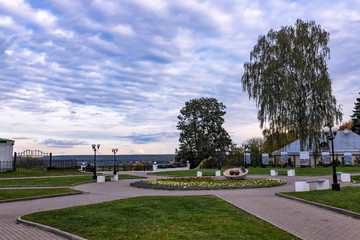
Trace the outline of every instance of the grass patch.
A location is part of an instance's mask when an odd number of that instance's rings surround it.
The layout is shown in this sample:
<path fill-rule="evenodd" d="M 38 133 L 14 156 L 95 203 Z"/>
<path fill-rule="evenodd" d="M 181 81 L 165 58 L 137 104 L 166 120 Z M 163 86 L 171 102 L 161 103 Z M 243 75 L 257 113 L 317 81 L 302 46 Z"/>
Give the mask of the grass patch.
<path fill-rule="evenodd" d="M 15 199 L 31 197 L 42 196 L 53 195 L 57 194 L 70 193 L 76 192 L 80 192 L 82 191 L 75 190 L 68 188 L 56 188 L 54 189 L 0 189 L 0 200 L 4 200 Z"/>
<path fill-rule="evenodd" d="M 360 175 L 356 176 L 351 176 L 351 180 L 356 181 L 354 182 L 359 183 L 360 181 Z"/>
<path fill-rule="evenodd" d="M 358 201 L 360 194 L 360 187 L 341 187 L 341 191 L 323 190 L 304 192 L 295 192 L 283 193 L 283 194 L 315 202 L 336 207 L 348 210 L 355 212 L 360 213 L 360 202 Z"/>
<path fill-rule="evenodd" d="M 80 236 L 87 239 L 152 239 L 156 240 L 161 239 L 259 239 L 281 239 L 299 239 L 289 233 L 255 217 L 250 215 L 228 203 L 214 196 L 168 196 L 166 197 L 140 197 L 113 201 L 109 202 L 36 213 L 24 216 L 23 219 L 48 225 Z"/>
<path fill-rule="evenodd" d="M 192 170 L 175 171 L 167 172 L 163 172 L 149 173 L 149 174 L 166 176 L 179 177 L 191 176 L 195 176 L 197 175 L 197 171 L 203 171 L 203 176 L 215 176 L 215 171 L 217 171 L 217 169 L 196 170 L 192 169 Z M 296 175 L 328 175 L 332 174 L 332 167 L 319 167 L 317 168 L 295 168 L 295 172 Z M 275 167 L 273 168 L 248 168 L 249 172 L 249 174 L 255 174 L 270 175 L 270 170 L 273 169 L 282 169 L 280 168 Z M 360 172 L 360 168 L 352 167 L 338 167 L 336 172 L 353 173 Z M 283 171 L 285 172 L 280 172 L 277 174 L 282 175 L 287 175 L 287 172 Z M 286 168 L 289 169 L 294 169 L 294 168 Z M 223 173 L 224 170 L 220 171 Z"/>
<path fill-rule="evenodd" d="M 64 170 L 58 169 L 60 170 L 47 170 L 49 171 L 41 170 L 19 170 L 15 172 L 0 172 L 0 178 L 17 177 L 22 177 L 41 176 L 50 176 L 69 175 L 79 175 L 90 174 L 88 173 L 80 172 L 80 171 L 73 169 L 75 170 L 68 169 Z"/>
<path fill-rule="evenodd" d="M 67 186 L 79 183 L 90 182 L 94 181 L 92 176 L 86 175 L 88 176 L 79 176 L 65 177 L 37 178 L 15 179 L 8 179 L 0 180 L 0 186 Z M 127 175 L 123 174 L 125 175 L 118 175 L 119 180 L 120 179 L 130 179 L 137 178 L 139 177 L 131 175 Z M 110 176 L 107 176 L 106 179 L 108 181 L 110 180 Z"/>

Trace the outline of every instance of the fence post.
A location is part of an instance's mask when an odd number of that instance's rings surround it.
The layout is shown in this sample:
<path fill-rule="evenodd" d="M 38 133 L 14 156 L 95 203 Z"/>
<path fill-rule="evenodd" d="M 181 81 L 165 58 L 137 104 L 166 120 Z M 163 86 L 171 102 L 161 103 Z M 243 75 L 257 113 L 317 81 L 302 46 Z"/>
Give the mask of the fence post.
<path fill-rule="evenodd" d="M 51 170 L 52 166 L 52 153 L 50 153 L 50 158 L 49 167 Z"/>
<path fill-rule="evenodd" d="M 296 167 L 296 155 L 294 153 L 293 158 L 293 163 L 295 169 Z"/>
<path fill-rule="evenodd" d="M 16 166 L 17 154 L 18 153 L 14 152 L 14 158 L 13 171 L 16 172 Z"/>

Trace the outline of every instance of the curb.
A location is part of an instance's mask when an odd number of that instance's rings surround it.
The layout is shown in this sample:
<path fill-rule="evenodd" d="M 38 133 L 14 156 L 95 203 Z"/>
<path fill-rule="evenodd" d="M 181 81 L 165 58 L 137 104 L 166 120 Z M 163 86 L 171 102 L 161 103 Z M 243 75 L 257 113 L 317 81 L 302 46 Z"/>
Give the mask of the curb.
<path fill-rule="evenodd" d="M 71 187 L 83 184 L 91 183 L 95 183 L 95 181 L 88 181 L 86 182 L 82 182 L 69 185 L 32 185 L 26 186 L 22 185 L 16 186 L 0 186 L 0 190 L 2 188 L 25 188 L 23 189 L 30 188 L 58 188 Z"/>
<path fill-rule="evenodd" d="M 56 228 L 51 227 L 36 223 L 21 219 L 21 217 L 18 217 L 16 221 L 17 223 L 22 224 L 29 226 L 38 228 L 45 231 L 50 232 L 57 235 L 61 236 L 67 239 L 76 240 L 87 240 L 84 238 L 82 238 L 76 235 L 63 231 L 60 230 Z"/>
<path fill-rule="evenodd" d="M 358 213 L 343 209 L 327 205 L 314 202 L 287 195 L 279 193 L 275 193 L 275 196 L 286 198 L 292 200 L 293 200 L 307 204 L 317 207 L 325 209 L 333 212 L 343 214 L 352 217 L 360 219 L 360 213 Z"/>
<path fill-rule="evenodd" d="M 22 198 L 12 199 L 4 200 L 0 200 L 0 204 L 3 203 L 13 202 L 22 201 L 32 200 L 39 199 L 48 198 L 64 196 L 74 195 L 83 194 L 83 192 L 75 192 L 71 193 L 66 193 L 60 194 L 48 195 L 38 196 Z"/>

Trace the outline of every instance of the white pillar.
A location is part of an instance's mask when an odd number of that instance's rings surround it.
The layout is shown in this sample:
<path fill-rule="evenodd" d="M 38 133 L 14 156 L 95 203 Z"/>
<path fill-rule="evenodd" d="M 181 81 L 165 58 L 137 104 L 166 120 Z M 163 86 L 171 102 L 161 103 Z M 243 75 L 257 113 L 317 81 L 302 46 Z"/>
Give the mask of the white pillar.
<path fill-rule="evenodd" d="M 111 176 L 111 181 L 118 181 L 118 174 L 116 174 L 114 175 Z"/>
<path fill-rule="evenodd" d="M 309 183 L 305 182 L 295 182 L 295 190 L 296 192 L 301 191 L 309 191 Z"/>
<path fill-rule="evenodd" d="M 190 170 L 190 164 L 188 160 L 187 163 L 187 170 Z"/>
<path fill-rule="evenodd" d="M 157 165 L 156 161 L 155 163 L 154 161 L 153 167 L 153 171 L 156 172 L 158 170 Z"/>
<path fill-rule="evenodd" d="M 351 182 L 350 174 L 348 173 L 342 173 L 340 176 L 340 180 L 343 182 Z"/>
<path fill-rule="evenodd" d="M 295 170 L 288 170 L 287 173 L 288 176 L 295 176 Z"/>
<path fill-rule="evenodd" d="M 105 176 L 97 176 L 97 182 L 105 182 Z"/>
<path fill-rule="evenodd" d="M 325 180 L 324 182 L 316 182 L 316 186 L 317 190 L 323 190 L 330 189 L 329 180 Z"/>

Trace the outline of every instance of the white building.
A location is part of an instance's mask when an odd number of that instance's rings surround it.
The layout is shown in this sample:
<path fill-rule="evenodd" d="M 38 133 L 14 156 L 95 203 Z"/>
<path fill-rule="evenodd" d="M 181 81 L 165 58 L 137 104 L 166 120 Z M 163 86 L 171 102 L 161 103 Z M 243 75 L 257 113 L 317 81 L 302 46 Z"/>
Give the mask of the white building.
<path fill-rule="evenodd" d="M 14 142 L 13 140 L 5 139 L 0 138 L 0 171 L 4 172 L 5 171 L 10 171 L 12 170 L 13 148 Z"/>
<path fill-rule="evenodd" d="M 343 131 L 338 131 L 333 141 L 334 147 L 334 152 L 336 156 L 339 161 L 343 162 L 345 154 L 351 153 L 352 157 L 352 164 L 354 164 L 354 159 L 360 155 L 360 135 L 357 134 L 349 130 Z M 288 152 L 288 158 L 293 162 L 295 161 L 296 166 L 300 166 L 300 160 L 299 156 L 300 150 L 300 141 L 299 139 L 286 146 L 272 153 L 274 155 L 280 155 L 281 152 Z M 322 152 L 330 152 L 331 157 L 332 152 L 331 140 L 328 144 L 327 141 L 324 135 L 321 144 L 321 148 L 319 153 L 315 154 L 310 150 L 305 148 L 304 151 L 309 151 L 310 157 L 310 165 L 313 167 L 317 165 L 321 160 L 321 156 Z"/>

